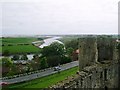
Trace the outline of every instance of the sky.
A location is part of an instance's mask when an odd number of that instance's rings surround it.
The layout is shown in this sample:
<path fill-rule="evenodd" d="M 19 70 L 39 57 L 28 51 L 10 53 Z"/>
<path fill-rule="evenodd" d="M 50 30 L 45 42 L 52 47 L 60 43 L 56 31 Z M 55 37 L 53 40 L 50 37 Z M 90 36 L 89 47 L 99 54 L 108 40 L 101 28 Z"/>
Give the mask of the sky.
<path fill-rule="evenodd" d="M 0 30 L 3 32 L 0 32 L 0 35 L 36 35 L 53 34 L 51 35 L 60 34 L 117 34 L 118 32 L 118 1 L 120 0 L 1 0 L 0 3 Z"/>

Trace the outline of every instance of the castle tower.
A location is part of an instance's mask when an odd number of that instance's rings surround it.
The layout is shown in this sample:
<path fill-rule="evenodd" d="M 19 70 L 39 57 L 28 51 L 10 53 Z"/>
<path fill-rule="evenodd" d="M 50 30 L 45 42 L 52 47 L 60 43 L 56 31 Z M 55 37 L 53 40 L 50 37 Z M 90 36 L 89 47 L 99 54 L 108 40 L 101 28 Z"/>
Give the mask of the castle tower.
<path fill-rule="evenodd" d="M 79 68 L 81 71 L 84 67 L 89 66 L 93 64 L 97 61 L 97 56 L 96 58 L 97 54 L 97 47 L 96 38 L 95 37 L 87 36 L 89 37 L 80 38 L 79 41 L 79 48 L 80 52 L 79 57 Z"/>

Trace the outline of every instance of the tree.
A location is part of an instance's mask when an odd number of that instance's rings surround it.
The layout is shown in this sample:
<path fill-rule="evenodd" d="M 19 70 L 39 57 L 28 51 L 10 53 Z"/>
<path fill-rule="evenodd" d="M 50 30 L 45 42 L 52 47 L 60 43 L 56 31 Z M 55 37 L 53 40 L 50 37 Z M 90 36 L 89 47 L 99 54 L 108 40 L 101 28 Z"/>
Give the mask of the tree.
<path fill-rule="evenodd" d="M 5 58 L 7 57 L 0 59 L 0 64 L 3 64 L 1 65 L 0 66 L 2 69 L 2 75 L 5 76 L 7 75 L 10 70 L 11 72 L 11 69 L 13 65 L 13 63 L 10 58 Z"/>
<path fill-rule="evenodd" d="M 12 59 L 13 60 L 19 60 L 20 56 L 19 58 L 19 55 L 14 55 Z"/>
<path fill-rule="evenodd" d="M 48 66 L 51 67 L 59 65 L 62 59 L 63 58 L 57 55 L 52 55 L 54 56 L 48 56 L 47 58 Z"/>
<path fill-rule="evenodd" d="M 43 69 L 47 68 L 48 66 L 47 62 L 47 58 L 45 57 L 43 57 L 40 61 L 40 68 Z"/>
<path fill-rule="evenodd" d="M 65 45 L 66 49 L 71 48 L 75 49 L 74 50 L 78 49 L 78 39 L 75 39 L 65 42 Z"/>
<path fill-rule="evenodd" d="M 69 57 L 71 56 L 74 50 L 72 47 L 69 47 L 69 49 L 68 47 L 66 51 Z"/>
<path fill-rule="evenodd" d="M 57 42 L 52 43 L 50 46 L 48 46 L 44 47 L 41 52 L 43 56 L 45 56 L 58 55 L 63 56 L 65 53 L 64 45 Z"/>
<path fill-rule="evenodd" d="M 78 56 L 76 52 L 76 51 L 78 48 L 78 39 L 76 38 L 74 39 L 70 40 L 72 41 L 68 41 L 65 43 L 66 49 L 66 53 L 68 57 L 72 60 L 77 60 Z"/>
<path fill-rule="evenodd" d="M 26 72 L 29 72 L 33 70 L 33 68 L 31 64 L 32 63 L 28 63 L 26 66 L 28 67 Z"/>
<path fill-rule="evenodd" d="M 32 66 L 34 70 L 36 70 L 40 69 L 40 56 L 39 58 L 38 54 L 35 54 L 33 57 L 33 59 Z"/>
<path fill-rule="evenodd" d="M 4 57 L 6 58 L 2 58 L 1 60 L 2 64 L 2 66 L 8 67 L 11 67 L 13 63 L 12 63 L 11 59 Z"/>
<path fill-rule="evenodd" d="M 61 64 L 63 64 L 71 62 L 73 60 L 71 58 L 66 56 L 67 57 L 62 57 L 62 59 L 60 63 Z"/>
<path fill-rule="evenodd" d="M 42 53 L 42 57 L 46 57 L 47 58 L 48 66 L 54 66 L 60 64 L 60 60 L 63 60 L 61 58 L 65 56 L 65 50 L 64 45 L 57 42 L 52 43 L 50 46 L 48 46 L 44 47 L 41 52 Z"/>
<path fill-rule="evenodd" d="M 21 56 L 21 60 L 28 60 L 28 58 L 26 54 L 25 54 Z"/>

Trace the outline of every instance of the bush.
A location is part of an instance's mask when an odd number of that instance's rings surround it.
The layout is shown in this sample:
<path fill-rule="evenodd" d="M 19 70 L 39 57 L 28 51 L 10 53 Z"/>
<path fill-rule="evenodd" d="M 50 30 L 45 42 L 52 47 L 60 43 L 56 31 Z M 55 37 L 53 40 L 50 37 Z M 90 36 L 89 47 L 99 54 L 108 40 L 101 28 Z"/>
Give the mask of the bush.
<path fill-rule="evenodd" d="M 61 64 L 63 64 L 68 63 L 72 61 L 71 58 L 67 57 L 62 57 L 62 59 L 60 63 Z"/>
<path fill-rule="evenodd" d="M 18 55 L 14 55 L 12 59 L 13 60 L 19 60 L 20 56 Z"/>

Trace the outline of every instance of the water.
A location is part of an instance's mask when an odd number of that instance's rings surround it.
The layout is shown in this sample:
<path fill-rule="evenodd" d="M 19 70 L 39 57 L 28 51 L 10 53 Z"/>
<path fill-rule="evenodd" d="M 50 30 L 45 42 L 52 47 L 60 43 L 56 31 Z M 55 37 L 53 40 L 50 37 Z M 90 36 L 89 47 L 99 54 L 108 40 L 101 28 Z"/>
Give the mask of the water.
<path fill-rule="evenodd" d="M 64 44 L 60 41 L 56 39 L 59 39 L 63 37 L 53 37 L 51 38 L 45 39 L 43 44 L 38 47 L 40 48 L 44 48 L 42 47 L 48 46 L 54 42 L 59 42 L 57 43 Z"/>

